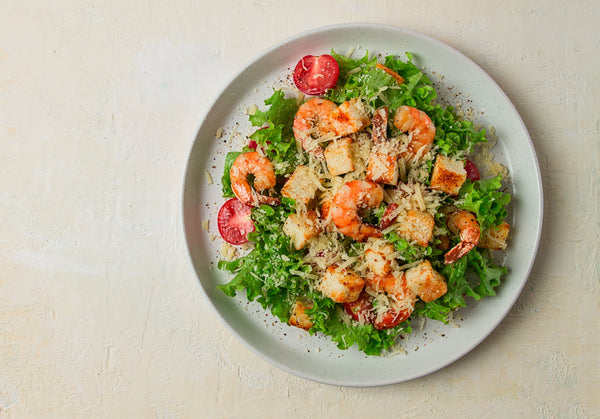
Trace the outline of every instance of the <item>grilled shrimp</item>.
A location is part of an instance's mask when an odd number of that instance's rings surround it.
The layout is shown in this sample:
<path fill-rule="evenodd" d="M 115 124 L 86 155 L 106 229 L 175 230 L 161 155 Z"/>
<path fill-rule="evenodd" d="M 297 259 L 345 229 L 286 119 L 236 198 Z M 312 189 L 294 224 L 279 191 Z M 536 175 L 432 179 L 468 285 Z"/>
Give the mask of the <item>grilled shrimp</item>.
<path fill-rule="evenodd" d="M 330 113 L 329 117 L 332 128 L 336 135 L 341 136 L 349 135 L 360 131 L 367 127 L 371 122 L 363 101 L 362 103 L 357 97 L 341 104 Z"/>
<path fill-rule="evenodd" d="M 393 122 L 394 126 L 400 130 L 409 133 L 410 140 L 407 146 L 408 149 L 406 153 L 402 153 L 404 158 L 413 158 L 421 152 L 421 156 L 426 153 L 431 149 L 435 135 L 436 129 L 428 115 L 424 112 L 413 107 L 407 106 L 401 106 L 396 111 Z"/>
<path fill-rule="evenodd" d="M 238 156 L 232 165 L 230 172 L 231 186 L 234 194 L 242 202 L 255 207 L 259 204 L 277 205 L 280 201 L 276 198 L 262 195 L 258 193 L 273 187 L 276 185 L 276 177 L 272 163 L 265 157 L 256 152 L 248 152 Z M 249 183 L 248 178 L 249 174 L 254 176 L 253 188 Z"/>
<path fill-rule="evenodd" d="M 383 201 L 383 188 L 374 182 L 358 180 L 354 180 L 346 183 L 338 190 L 334 197 L 330 210 L 331 218 L 338 229 L 345 235 L 359 241 L 365 241 L 370 237 L 382 237 L 381 231 L 378 227 L 366 224 L 361 219 L 358 210 L 377 207 Z"/>
<path fill-rule="evenodd" d="M 336 109 L 337 105 L 331 101 L 319 98 L 314 98 L 301 105 L 294 118 L 293 127 L 295 138 L 300 141 L 304 150 L 319 158 L 323 158 L 323 149 L 319 144 L 319 139 L 326 137 L 334 137 L 335 135 L 330 122 L 330 113 Z"/>
<path fill-rule="evenodd" d="M 446 222 L 449 229 L 454 233 L 459 235 L 461 241 L 454 247 L 445 254 L 445 264 L 453 263 L 465 255 L 470 251 L 478 244 L 481 230 L 475 216 L 472 212 L 464 210 L 457 210 L 447 215 Z"/>
<path fill-rule="evenodd" d="M 412 314 L 416 300 L 416 294 L 408 287 L 405 273 L 401 271 L 397 272 L 391 272 L 384 276 L 376 276 L 367 278 L 366 286 L 377 293 L 386 293 L 392 300 L 387 310 L 378 312 L 373 322 L 375 328 L 379 330 L 391 328 L 406 320 Z"/>
<path fill-rule="evenodd" d="M 320 141 L 348 135 L 358 132 L 367 127 L 371 122 L 365 107 L 363 103 L 357 99 L 352 99 L 337 106 L 334 102 L 319 98 L 315 98 L 301 105 L 295 116 L 293 127 L 295 138 L 301 141 L 303 149 L 319 158 L 323 158 L 323 148 L 319 145 Z"/>

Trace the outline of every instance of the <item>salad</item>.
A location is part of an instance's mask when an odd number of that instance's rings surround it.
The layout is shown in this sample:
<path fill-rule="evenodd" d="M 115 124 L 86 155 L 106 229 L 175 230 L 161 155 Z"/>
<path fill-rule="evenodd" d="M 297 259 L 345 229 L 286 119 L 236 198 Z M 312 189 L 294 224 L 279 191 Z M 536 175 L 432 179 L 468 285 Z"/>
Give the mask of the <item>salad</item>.
<path fill-rule="evenodd" d="M 218 268 L 234 274 L 230 281 L 217 287 L 231 298 L 244 290 L 249 300 L 255 300 L 286 324 L 329 336 L 341 350 L 355 346 L 368 355 L 381 355 L 392 349 L 401 335 L 411 333 L 411 321 L 418 316 L 448 323 L 454 311 L 467 305 L 467 296 L 476 300 L 494 295 L 507 269 L 494 263 L 492 251 L 506 249 L 510 227 L 505 220 L 510 197 L 501 183 L 506 174 L 484 177 L 471 157 L 476 144 L 487 142 L 486 133 L 451 107 L 440 105 L 432 82 L 413 62 L 413 56 L 407 52 L 405 60 L 390 55 L 382 59 L 367 53 L 361 58 L 332 53 L 301 58 L 292 74 L 298 92 L 293 98 L 278 89 L 265 102 L 265 108 L 248 116 L 255 129 L 242 149 L 227 153 L 222 176 L 222 190 L 225 201 L 218 214 L 218 229 L 224 240 L 234 246 L 251 246 L 248 252 L 231 260 L 220 260 Z"/>

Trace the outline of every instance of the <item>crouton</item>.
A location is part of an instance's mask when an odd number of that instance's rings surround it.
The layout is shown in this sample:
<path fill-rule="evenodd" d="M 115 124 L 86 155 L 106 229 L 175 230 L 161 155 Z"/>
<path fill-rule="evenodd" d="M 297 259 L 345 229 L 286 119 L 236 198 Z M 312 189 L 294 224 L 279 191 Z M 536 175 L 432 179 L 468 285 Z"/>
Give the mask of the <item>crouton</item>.
<path fill-rule="evenodd" d="M 374 145 L 371 151 L 367 167 L 367 179 L 376 182 L 392 185 L 396 185 L 398 181 L 398 163 L 397 165 L 398 154 L 396 151 L 396 145 L 391 142 L 387 137 L 387 131 L 388 111 L 387 107 L 380 107 L 375 112 L 372 121 L 372 141 Z"/>
<path fill-rule="evenodd" d="M 418 210 L 408 210 L 405 217 L 398 217 L 399 225 L 397 231 L 400 236 L 410 241 L 414 242 L 423 247 L 427 246 L 432 237 L 435 223 L 433 216 L 426 212 Z"/>
<path fill-rule="evenodd" d="M 351 149 L 352 145 L 352 139 L 348 137 L 344 137 L 333 141 L 328 145 L 324 152 L 324 154 L 328 169 L 331 176 L 339 176 L 351 172 L 355 170 Z"/>
<path fill-rule="evenodd" d="M 311 301 L 307 300 L 296 300 L 292 307 L 289 319 L 289 324 L 293 326 L 301 328 L 308 331 L 312 327 L 313 323 L 306 311 L 307 310 L 311 309 L 313 305 Z"/>
<path fill-rule="evenodd" d="M 464 167 L 464 163 L 460 160 L 453 159 L 440 154 L 437 157 L 434 166 L 430 185 L 432 189 L 439 190 L 451 195 L 458 195 L 460 189 L 467 177 L 466 171 Z"/>
<path fill-rule="evenodd" d="M 498 226 L 493 226 L 483 231 L 478 245 L 480 247 L 495 250 L 504 250 L 507 245 L 507 239 L 509 234 L 510 228 L 509 223 L 504 222 Z"/>
<path fill-rule="evenodd" d="M 280 193 L 285 197 L 293 199 L 298 202 L 308 203 L 314 198 L 318 187 L 314 175 L 311 173 L 309 168 L 305 166 L 298 166 L 295 170 L 290 178 L 286 181 Z"/>
<path fill-rule="evenodd" d="M 398 158 L 397 153 L 391 153 L 388 151 L 378 151 L 385 149 L 385 143 L 382 147 L 375 146 L 371 152 L 369 158 L 366 175 L 367 179 L 376 182 L 391 185 L 397 185 L 399 175 L 397 159 Z"/>
<path fill-rule="evenodd" d="M 338 303 L 351 302 L 356 301 L 364 287 L 365 281 L 355 273 L 348 269 L 341 269 L 336 265 L 332 265 L 326 269 L 325 273 L 322 277 L 320 282 L 317 288 L 326 296 Z"/>
<path fill-rule="evenodd" d="M 377 144 L 384 141 L 387 141 L 387 132 L 388 112 L 388 108 L 384 106 L 375 110 L 372 120 L 372 140 L 373 144 Z"/>
<path fill-rule="evenodd" d="M 321 230 L 321 226 L 315 211 L 312 210 L 302 215 L 297 213 L 289 215 L 283 226 L 283 232 L 291 238 L 296 249 L 299 250 L 306 246 L 309 240 L 318 235 Z"/>
<path fill-rule="evenodd" d="M 387 275 L 391 269 L 395 251 L 394 247 L 390 242 L 380 246 L 378 242 L 369 241 L 365 247 L 364 255 L 367 268 L 374 274 L 378 276 Z"/>
<path fill-rule="evenodd" d="M 406 271 L 407 286 L 425 302 L 430 302 L 444 295 L 447 291 L 447 286 L 445 277 L 433 269 L 430 262 L 426 260 L 418 265 Z"/>

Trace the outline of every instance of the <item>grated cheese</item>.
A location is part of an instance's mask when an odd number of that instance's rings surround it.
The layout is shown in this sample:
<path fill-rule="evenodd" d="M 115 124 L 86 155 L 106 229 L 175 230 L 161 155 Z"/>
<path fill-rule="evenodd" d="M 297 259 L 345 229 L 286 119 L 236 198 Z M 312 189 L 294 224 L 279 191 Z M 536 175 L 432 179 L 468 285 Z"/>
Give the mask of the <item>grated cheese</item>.
<path fill-rule="evenodd" d="M 228 243 L 227 242 L 223 242 L 221 248 L 221 253 L 224 259 L 230 261 L 236 258 L 237 254 L 237 249 L 232 246 Z"/>

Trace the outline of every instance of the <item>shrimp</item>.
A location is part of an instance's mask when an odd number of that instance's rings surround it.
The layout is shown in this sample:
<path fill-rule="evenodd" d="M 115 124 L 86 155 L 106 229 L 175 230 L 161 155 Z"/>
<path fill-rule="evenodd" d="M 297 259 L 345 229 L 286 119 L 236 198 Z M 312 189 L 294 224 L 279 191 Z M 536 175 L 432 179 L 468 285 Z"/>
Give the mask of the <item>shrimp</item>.
<path fill-rule="evenodd" d="M 319 158 L 324 158 L 323 149 L 318 143 L 338 137 L 346 136 L 360 131 L 367 127 L 371 122 L 363 102 L 355 98 L 345 102 L 338 106 L 334 102 L 319 98 L 314 98 L 301 105 L 295 116 L 293 127 L 295 138 L 301 142 L 303 149 Z"/>
<path fill-rule="evenodd" d="M 369 208 L 373 208 L 379 206 L 383 199 L 383 188 L 374 182 L 358 180 L 354 180 L 346 183 L 340 188 L 334 196 L 333 200 L 329 213 L 336 227 L 345 235 L 361 242 L 365 241 L 370 237 L 382 237 L 381 228 L 363 223 L 359 214 L 359 210 Z"/>
<path fill-rule="evenodd" d="M 459 235 L 461 242 L 447 252 L 445 256 L 445 264 L 453 263 L 465 255 L 475 247 L 479 241 L 481 230 L 475 216 L 472 212 L 464 210 L 457 210 L 447 215 L 446 223 L 449 229 L 454 233 Z"/>
<path fill-rule="evenodd" d="M 248 152 L 240 155 L 236 158 L 231 167 L 230 173 L 231 185 L 233 192 L 238 199 L 244 203 L 253 206 L 260 204 L 277 205 L 280 199 L 259 194 L 255 191 L 261 192 L 267 189 L 272 188 L 276 185 L 276 177 L 272 163 L 265 157 L 256 152 Z M 253 187 L 249 184 L 248 175 L 254 175 Z"/>
<path fill-rule="evenodd" d="M 373 323 L 375 328 L 379 330 L 391 328 L 406 320 L 412 313 L 417 299 L 416 295 L 408 286 L 405 273 L 401 271 L 397 272 L 393 271 L 384 276 L 376 276 L 368 277 L 366 281 L 366 286 L 378 295 L 385 294 L 391 298 L 391 304 L 384 304 L 376 311 L 376 315 Z"/>
<path fill-rule="evenodd" d="M 300 106 L 295 116 L 293 124 L 294 137 L 301 142 L 303 149 L 319 158 L 323 158 L 323 149 L 319 144 L 319 140 L 324 137 L 334 137 L 335 134 L 331 126 L 330 117 L 331 112 L 335 110 L 337 106 L 334 102 L 319 98 L 315 98 L 306 102 Z"/>
<path fill-rule="evenodd" d="M 426 153 L 431 149 L 435 135 L 436 129 L 428 115 L 424 112 L 413 107 L 405 106 L 401 106 L 396 111 L 393 122 L 394 126 L 400 130 L 409 133 L 410 140 L 407 147 L 408 149 L 406 153 L 403 153 L 403 157 L 413 158 L 421 152 L 421 156 Z"/>
<path fill-rule="evenodd" d="M 336 135 L 341 136 L 349 135 L 360 131 L 367 127 L 371 122 L 365 106 L 363 102 L 356 98 L 349 101 L 345 101 L 330 113 L 329 118 L 331 126 Z"/>

